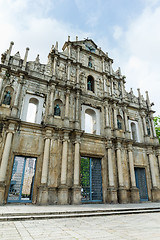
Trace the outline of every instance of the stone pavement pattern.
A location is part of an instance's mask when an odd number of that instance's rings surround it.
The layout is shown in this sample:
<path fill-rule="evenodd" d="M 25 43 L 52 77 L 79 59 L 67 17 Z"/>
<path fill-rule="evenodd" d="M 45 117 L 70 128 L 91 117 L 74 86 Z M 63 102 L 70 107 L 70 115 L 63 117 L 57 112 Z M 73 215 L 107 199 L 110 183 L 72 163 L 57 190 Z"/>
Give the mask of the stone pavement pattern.
<path fill-rule="evenodd" d="M 160 240 L 160 213 L 150 213 L 148 214 L 136 214 L 112 216 L 98 217 L 77 218 L 59 219 L 43 220 L 37 221 L 29 221 L 7 222 L 0 222 L 0 240 L 33 240 L 31 239 L 42 240 L 42 239 L 49 240 L 61 239 L 68 240 L 77 239 L 84 240 L 93 239 L 102 240 L 100 239 L 115 240 Z"/>

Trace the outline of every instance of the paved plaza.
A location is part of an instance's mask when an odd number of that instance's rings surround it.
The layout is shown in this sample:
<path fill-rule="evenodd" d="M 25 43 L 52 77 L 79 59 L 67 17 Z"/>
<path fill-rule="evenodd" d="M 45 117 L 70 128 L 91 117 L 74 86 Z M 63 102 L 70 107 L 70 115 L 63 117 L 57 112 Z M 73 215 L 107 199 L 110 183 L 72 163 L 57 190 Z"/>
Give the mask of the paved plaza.
<path fill-rule="evenodd" d="M 43 239 L 48 240 L 62 239 L 66 240 L 79 239 L 83 240 L 88 239 L 92 239 L 123 240 L 160 240 L 160 213 L 149 213 L 145 214 L 138 214 L 122 215 L 114 216 L 94 217 L 72 218 L 55 219 L 45 220 L 23 221 L 4 222 L 0 222 L 0 240 L 30 240 L 34 239 L 39 240 Z"/>

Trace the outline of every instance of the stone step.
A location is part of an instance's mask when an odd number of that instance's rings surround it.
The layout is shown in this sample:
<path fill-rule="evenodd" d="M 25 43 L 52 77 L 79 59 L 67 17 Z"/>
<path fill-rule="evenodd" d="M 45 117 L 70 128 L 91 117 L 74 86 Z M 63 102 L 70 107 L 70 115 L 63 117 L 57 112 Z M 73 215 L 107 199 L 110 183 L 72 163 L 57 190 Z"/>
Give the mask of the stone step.
<path fill-rule="evenodd" d="M 10 213 L 2 214 L 0 216 L 0 222 L 5 221 L 18 221 L 37 220 L 53 219 L 64 218 L 68 218 L 87 217 L 92 217 L 105 216 L 120 215 L 133 214 L 152 213 L 156 213 L 160 212 L 160 208 L 141 208 L 137 209 L 118 209 L 112 210 L 114 209 L 108 210 L 103 210 L 83 211 L 76 211 L 56 212 L 52 212 L 44 213 L 46 212 L 37 213 L 39 212 L 33 213 L 14 213 L 8 214 Z"/>

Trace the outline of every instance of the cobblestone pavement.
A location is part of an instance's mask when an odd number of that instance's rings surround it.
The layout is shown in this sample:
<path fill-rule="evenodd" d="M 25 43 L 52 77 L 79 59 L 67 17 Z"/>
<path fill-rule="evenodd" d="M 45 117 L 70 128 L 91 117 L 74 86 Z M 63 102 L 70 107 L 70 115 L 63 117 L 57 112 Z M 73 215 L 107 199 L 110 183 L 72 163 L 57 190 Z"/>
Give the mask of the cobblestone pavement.
<path fill-rule="evenodd" d="M 124 215 L 112 216 L 96 217 L 74 218 L 45 220 L 6 222 L 0 222 L 0 240 L 29 240 L 33 239 L 40 240 L 49 240 L 62 239 L 66 240 L 79 239 L 81 240 L 92 239 L 102 240 L 100 239 L 114 240 L 160 240 L 160 213 L 149 213 L 147 214 L 136 214 Z"/>

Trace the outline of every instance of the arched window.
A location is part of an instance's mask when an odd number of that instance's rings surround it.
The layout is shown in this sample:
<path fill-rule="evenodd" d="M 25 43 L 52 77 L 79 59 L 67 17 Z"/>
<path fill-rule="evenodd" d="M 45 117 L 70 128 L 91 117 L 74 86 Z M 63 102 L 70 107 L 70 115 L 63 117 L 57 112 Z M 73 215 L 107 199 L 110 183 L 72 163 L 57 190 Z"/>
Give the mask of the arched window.
<path fill-rule="evenodd" d="M 94 111 L 91 109 L 86 109 L 85 114 L 85 132 L 88 133 L 94 134 L 95 133 L 96 135 L 96 115 L 95 111 Z"/>
<path fill-rule="evenodd" d="M 30 98 L 28 106 L 26 121 L 29 122 L 35 123 L 36 121 L 37 113 L 38 109 L 38 105 L 39 101 L 35 98 Z"/>
<path fill-rule="evenodd" d="M 123 129 L 123 125 L 122 118 L 119 114 L 117 117 L 117 126 L 119 130 Z"/>
<path fill-rule="evenodd" d="M 131 125 L 132 139 L 135 141 L 137 141 L 137 133 L 136 124 L 132 122 Z"/>
<path fill-rule="evenodd" d="M 87 90 L 94 92 L 94 79 L 90 74 L 87 79 Z"/>

